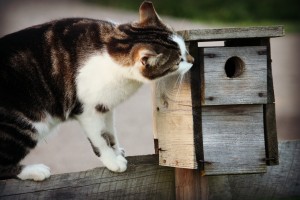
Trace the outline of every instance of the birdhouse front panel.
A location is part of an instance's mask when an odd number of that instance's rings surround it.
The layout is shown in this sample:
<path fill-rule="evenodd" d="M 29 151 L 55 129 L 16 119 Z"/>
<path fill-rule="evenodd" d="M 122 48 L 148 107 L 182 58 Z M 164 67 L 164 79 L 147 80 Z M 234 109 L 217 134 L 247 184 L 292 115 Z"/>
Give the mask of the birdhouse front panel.
<path fill-rule="evenodd" d="M 202 59 L 204 60 L 204 72 L 203 76 L 204 82 L 204 86 L 202 92 L 202 105 L 219 105 L 242 104 L 263 104 L 267 103 L 267 63 L 266 46 L 259 46 L 257 47 L 226 47 L 204 48 L 204 54 Z"/>
<path fill-rule="evenodd" d="M 266 171 L 265 154 L 264 129 L 263 110 L 263 105 L 231 105 L 229 106 L 206 106 L 202 108 L 202 130 L 203 138 L 204 164 L 205 174 L 208 175 L 228 174 L 237 173 L 253 173 L 264 172 Z"/>

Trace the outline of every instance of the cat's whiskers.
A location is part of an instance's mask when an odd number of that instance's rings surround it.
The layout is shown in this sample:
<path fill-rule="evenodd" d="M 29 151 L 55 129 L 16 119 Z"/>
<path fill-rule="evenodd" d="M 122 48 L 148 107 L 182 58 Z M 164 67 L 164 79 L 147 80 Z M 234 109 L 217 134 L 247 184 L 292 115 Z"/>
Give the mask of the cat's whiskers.
<path fill-rule="evenodd" d="M 178 86 L 179 87 L 175 86 L 178 88 L 175 96 L 175 100 L 177 101 L 178 100 L 178 96 L 181 91 L 182 87 L 182 84 L 184 80 L 185 76 L 185 74 L 178 76 L 178 81 L 179 79 Z"/>
<path fill-rule="evenodd" d="M 180 76 L 181 75 L 178 75 L 174 85 L 175 88 L 178 87 Z"/>
<path fill-rule="evenodd" d="M 156 90 L 158 90 L 159 89 L 160 81 L 161 80 L 157 80 L 155 83 Z"/>

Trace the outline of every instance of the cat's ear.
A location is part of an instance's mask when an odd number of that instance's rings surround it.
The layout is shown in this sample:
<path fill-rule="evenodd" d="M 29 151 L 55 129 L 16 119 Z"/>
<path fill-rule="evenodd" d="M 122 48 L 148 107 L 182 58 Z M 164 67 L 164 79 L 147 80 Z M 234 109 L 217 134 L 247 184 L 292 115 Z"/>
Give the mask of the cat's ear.
<path fill-rule="evenodd" d="M 153 6 L 152 2 L 146 1 L 144 1 L 141 5 L 139 9 L 140 21 L 140 23 L 145 25 L 146 24 L 156 24 L 160 22 L 160 19 L 158 15 L 155 10 L 154 6 Z"/>
<path fill-rule="evenodd" d="M 139 53 L 139 60 L 143 66 L 145 66 L 147 68 L 159 65 L 163 57 L 163 55 L 162 53 L 158 54 L 156 52 L 149 50 L 144 50 Z"/>

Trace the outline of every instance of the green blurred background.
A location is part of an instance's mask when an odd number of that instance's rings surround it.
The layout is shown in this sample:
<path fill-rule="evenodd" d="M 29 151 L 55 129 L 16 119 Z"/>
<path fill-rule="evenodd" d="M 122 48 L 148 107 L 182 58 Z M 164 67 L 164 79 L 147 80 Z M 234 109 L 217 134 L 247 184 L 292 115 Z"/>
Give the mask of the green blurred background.
<path fill-rule="evenodd" d="M 186 0 L 182 1 L 166 0 L 153 0 L 156 10 L 162 15 L 167 15 L 180 18 L 186 18 L 195 21 L 218 25 L 221 24 L 244 25 L 274 25 L 283 24 L 288 32 L 300 32 L 300 23 L 299 0 L 222 0 Z M 136 11 L 142 0 L 132 0 L 128 1 L 120 0 L 81 0 L 83 1 L 96 4 Z"/>

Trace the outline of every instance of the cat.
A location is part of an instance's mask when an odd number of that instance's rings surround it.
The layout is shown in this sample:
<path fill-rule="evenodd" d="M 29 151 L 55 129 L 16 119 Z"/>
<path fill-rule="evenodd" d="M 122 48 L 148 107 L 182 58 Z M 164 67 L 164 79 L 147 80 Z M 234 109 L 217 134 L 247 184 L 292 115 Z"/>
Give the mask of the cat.
<path fill-rule="evenodd" d="M 152 82 L 173 74 L 183 75 L 190 69 L 193 63 L 193 57 L 188 53 L 183 39 L 168 26 L 163 23 L 151 2 L 146 1 L 141 4 L 139 11 L 140 19 L 135 22 L 123 24 L 115 24 L 111 22 L 84 18 L 66 18 L 31 27 L 5 36 L 0 39 L 0 178 L 15 178 L 26 180 L 42 181 L 50 176 L 50 168 L 42 164 L 21 165 L 20 161 L 35 147 L 40 140 L 58 124 L 70 119 L 75 119 L 81 124 L 94 152 L 108 169 L 114 172 L 124 172 L 127 168 L 127 161 L 124 156 L 124 150 L 120 148 L 113 122 L 113 109 L 136 91 L 144 83 Z"/>

